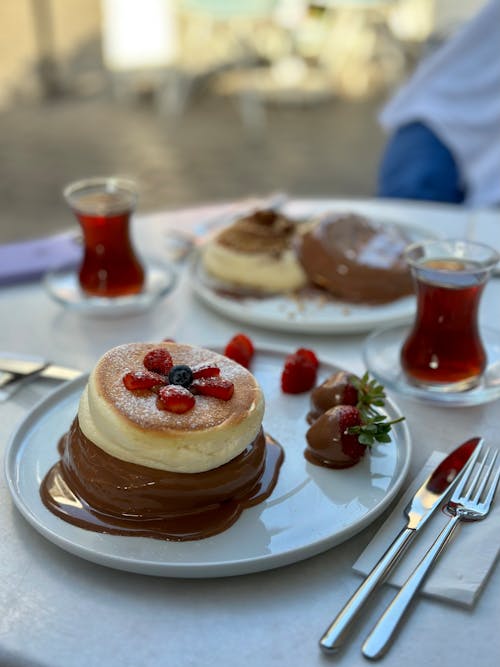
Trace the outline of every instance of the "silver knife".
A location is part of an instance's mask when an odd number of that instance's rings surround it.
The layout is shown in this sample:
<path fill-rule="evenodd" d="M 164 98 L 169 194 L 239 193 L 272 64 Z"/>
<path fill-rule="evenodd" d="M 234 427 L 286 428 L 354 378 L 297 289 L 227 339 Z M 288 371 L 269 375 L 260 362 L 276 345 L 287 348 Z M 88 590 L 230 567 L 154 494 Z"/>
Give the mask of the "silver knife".
<path fill-rule="evenodd" d="M 76 369 L 49 363 L 40 359 L 19 359 L 8 357 L 0 357 L 0 402 L 7 400 L 17 391 L 26 384 L 37 378 L 61 381 L 70 381 L 82 375 L 82 372 Z"/>
<path fill-rule="evenodd" d="M 319 642 L 321 649 L 327 653 L 336 653 L 344 642 L 354 622 L 358 617 L 360 611 L 376 588 L 387 576 L 406 550 L 418 532 L 451 491 L 459 479 L 467 463 L 475 450 L 483 442 L 482 438 L 475 437 L 465 442 L 446 457 L 428 477 L 417 491 L 405 510 L 407 525 L 399 534 L 350 599 L 325 631 Z"/>

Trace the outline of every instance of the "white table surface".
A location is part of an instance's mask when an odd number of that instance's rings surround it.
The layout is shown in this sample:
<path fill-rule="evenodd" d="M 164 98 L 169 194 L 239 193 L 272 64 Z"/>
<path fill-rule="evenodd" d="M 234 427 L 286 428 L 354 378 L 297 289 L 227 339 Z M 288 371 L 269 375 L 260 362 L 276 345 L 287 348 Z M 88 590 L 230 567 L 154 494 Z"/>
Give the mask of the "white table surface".
<path fill-rule="evenodd" d="M 360 645 L 375 617 L 395 592 L 386 585 L 377 593 L 370 614 L 365 615 L 343 652 L 333 658 L 320 653 L 317 641 L 327 624 L 361 581 L 350 568 L 384 517 L 343 544 L 303 562 L 267 572 L 236 577 L 200 580 L 158 578 L 120 572 L 79 559 L 51 544 L 30 527 L 14 507 L 2 475 L 0 483 L 0 666 L 47 667 L 206 666 L 231 667 L 247 665 L 300 667 L 333 663 L 349 667 L 368 663 L 360 654 Z M 361 347 L 364 336 L 296 336 L 244 327 L 214 314 L 192 296 L 188 274 L 181 273 L 177 289 L 146 314 L 118 319 L 87 318 L 65 310 L 50 300 L 37 283 L 0 289 L 1 351 L 41 356 L 88 371 L 102 353 L 114 345 L 137 340 L 157 340 L 168 337 L 197 344 L 225 343 L 236 330 L 244 329 L 258 344 L 276 344 L 294 349 L 299 344 L 313 347 L 320 355 L 356 372 L 362 371 Z M 497 567 L 473 611 L 421 597 L 390 652 L 380 663 L 392 667 L 495 666 L 500 664 L 500 571 Z M 500 428 L 500 400 L 483 406 L 458 409 L 440 408 L 393 396 L 406 416 L 413 442 L 410 478 L 414 476 L 434 449 L 448 451 L 472 435 L 480 434 L 496 445 Z M 500 248 L 500 213 L 403 202 L 324 200 L 315 206 L 377 215 L 430 228 L 444 237 L 476 237 Z M 222 210 L 220 205 L 151 215 L 134 221 L 134 235 L 140 250 L 164 260 L 164 232 L 168 228 L 186 229 Z M 27 386 L 0 407 L 0 431 L 2 452 L 17 423 L 54 387 L 46 380 Z M 481 322 L 500 330 L 500 280 L 496 277 L 486 286 L 481 309 Z M 311 201 L 294 202 L 289 212 L 296 213 L 310 209 Z"/>

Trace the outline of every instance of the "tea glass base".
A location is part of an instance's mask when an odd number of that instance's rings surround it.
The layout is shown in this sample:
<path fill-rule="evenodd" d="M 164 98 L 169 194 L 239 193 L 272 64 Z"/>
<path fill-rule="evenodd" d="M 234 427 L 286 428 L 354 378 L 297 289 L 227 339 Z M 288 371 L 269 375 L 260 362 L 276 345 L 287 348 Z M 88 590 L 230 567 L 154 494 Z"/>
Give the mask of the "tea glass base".
<path fill-rule="evenodd" d="M 363 350 L 363 357 L 367 370 L 387 389 L 417 399 L 451 407 L 461 407 L 486 403 L 500 398 L 500 331 L 484 327 L 480 331 L 482 340 L 487 352 L 487 368 L 479 378 L 470 379 L 464 383 L 442 384 L 424 384 L 412 379 L 410 380 L 401 367 L 400 358 L 401 348 L 409 332 L 409 328 L 404 326 L 397 326 L 376 331 L 365 339 Z"/>
<path fill-rule="evenodd" d="M 81 312 L 82 314 L 109 317 L 121 316 L 138 314 L 149 309 L 161 298 L 167 295 L 174 288 L 176 280 L 174 271 L 162 264 L 149 260 L 143 262 L 145 273 L 145 283 L 142 291 L 132 295 L 116 297 L 108 297 L 90 296 L 81 290 L 79 283 L 77 270 L 56 270 L 46 274 L 43 282 L 48 293 L 53 299 L 66 308 Z"/>

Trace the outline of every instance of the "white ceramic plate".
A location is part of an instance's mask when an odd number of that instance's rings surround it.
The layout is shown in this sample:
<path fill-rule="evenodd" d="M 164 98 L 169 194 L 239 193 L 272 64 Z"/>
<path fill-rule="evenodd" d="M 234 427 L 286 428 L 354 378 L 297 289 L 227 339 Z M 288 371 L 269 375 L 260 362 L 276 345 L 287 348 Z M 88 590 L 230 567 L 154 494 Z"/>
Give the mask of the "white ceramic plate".
<path fill-rule="evenodd" d="M 216 281 L 207 274 L 201 265 L 199 258 L 195 258 L 193 265 L 193 279 L 192 283 L 195 293 L 209 306 L 221 314 L 239 322 L 277 331 L 314 334 L 328 333 L 333 334 L 364 332 L 380 327 L 408 323 L 414 316 L 416 299 L 412 296 L 404 297 L 390 303 L 379 305 L 354 304 L 317 297 L 296 299 L 286 295 L 279 295 L 262 298 L 247 296 L 236 297 L 224 294 L 224 287 L 228 291 L 228 286 Z M 410 225 L 390 221 L 391 226 L 396 226 L 408 233 L 412 241 L 435 238 L 435 233 Z M 374 216 L 368 216 L 374 221 L 383 224 L 388 222 Z M 311 215 L 319 213 L 313 206 Z M 224 224 L 228 224 L 227 215 L 224 219 Z"/>
<path fill-rule="evenodd" d="M 407 473 L 410 457 L 410 437 L 405 421 L 395 425 L 391 444 L 375 446 L 369 456 L 353 468 L 337 471 L 315 466 L 307 462 L 303 456 L 309 395 L 283 395 L 279 380 L 285 354 L 278 349 L 256 351 L 252 369 L 263 387 L 266 399 L 265 429 L 285 446 L 285 457 L 278 483 L 272 495 L 262 504 L 246 510 L 232 527 L 219 535 L 198 541 L 177 543 L 147 538 L 108 535 L 85 530 L 64 522 L 46 509 L 39 496 L 39 484 L 57 458 L 57 441 L 69 426 L 76 413 L 79 397 L 87 378 L 79 379 L 57 390 L 35 408 L 17 429 L 7 448 L 5 466 L 9 489 L 18 508 L 35 529 L 60 547 L 87 560 L 118 569 L 159 576 L 199 578 L 237 575 L 271 569 L 308 558 L 348 539 L 372 522 L 395 498 Z M 321 362 L 320 380 L 337 370 L 332 364 Z M 401 414 L 396 406 L 388 401 L 387 412 L 392 419 Z"/>

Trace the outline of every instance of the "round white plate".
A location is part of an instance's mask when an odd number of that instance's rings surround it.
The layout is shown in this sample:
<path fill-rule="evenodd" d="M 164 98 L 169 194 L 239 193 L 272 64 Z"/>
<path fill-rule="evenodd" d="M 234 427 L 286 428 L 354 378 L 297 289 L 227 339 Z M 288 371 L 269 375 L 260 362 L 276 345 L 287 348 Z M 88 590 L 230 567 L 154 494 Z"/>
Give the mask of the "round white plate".
<path fill-rule="evenodd" d="M 245 295 L 243 291 L 240 297 L 229 295 L 231 288 L 207 275 L 197 255 L 193 263 L 193 278 L 192 283 L 195 293 L 209 306 L 221 314 L 239 322 L 277 331 L 313 334 L 336 334 L 365 332 L 384 326 L 408 323 L 413 319 L 415 311 L 415 296 L 404 297 L 390 303 L 378 305 L 354 304 L 331 299 L 325 300 L 319 291 L 317 297 L 297 298 L 286 295 L 276 295 L 260 298 Z M 435 233 L 410 225 L 390 221 L 391 226 L 399 227 L 410 235 L 412 242 L 435 237 Z M 386 221 L 370 216 L 374 221 L 382 224 Z M 223 222 L 229 223 L 226 217 Z"/>
<path fill-rule="evenodd" d="M 412 384 L 407 379 L 401 367 L 400 358 L 401 348 L 409 332 L 409 328 L 403 326 L 386 328 L 372 333 L 365 341 L 363 349 L 363 355 L 366 367 L 374 377 L 388 389 L 413 398 L 443 406 L 456 407 L 463 407 L 487 403 L 500 398 L 500 331 L 486 327 L 481 328 L 481 335 L 487 354 L 487 367 L 478 385 L 466 391 L 455 391 L 445 392 Z"/>
<path fill-rule="evenodd" d="M 148 309 L 161 298 L 165 296 L 174 288 L 176 280 L 173 270 L 152 260 L 144 262 L 145 275 L 145 282 L 143 290 L 137 294 L 112 298 L 92 296 L 88 296 L 81 290 L 78 279 L 78 272 L 74 270 L 57 270 L 47 273 L 44 278 L 44 285 L 51 297 L 56 301 L 67 308 L 89 315 L 109 317 L 121 316 L 140 313 Z"/>
<path fill-rule="evenodd" d="M 188 578 L 230 576 L 271 569 L 308 558 L 348 539 L 372 522 L 395 498 L 407 474 L 410 458 L 410 437 L 405 421 L 395 424 L 391 443 L 377 446 L 357 466 L 344 470 L 331 470 L 309 464 L 303 456 L 309 395 L 284 395 L 280 388 L 280 375 L 285 353 L 276 349 L 257 350 L 251 368 L 260 382 L 266 397 L 265 429 L 284 446 L 285 456 L 278 483 L 272 495 L 260 505 L 247 509 L 230 529 L 214 537 L 190 542 L 172 542 L 148 538 L 108 535 L 85 530 L 65 522 L 48 511 L 39 498 L 39 485 L 48 470 L 57 460 L 57 441 L 69 426 L 77 411 L 78 401 L 87 378 L 82 378 L 62 387 L 39 404 L 20 425 L 8 445 L 5 462 L 6 478 L 15 504 L 36 530 L 62 548 L 85 559 L 118 569 L 151 575 Z M 321 362 L 319 380 L 337 370 L 332 364 Z M 393 419 L 401 414 L 396 406 L 388 400 L 386 413 Z"/>

